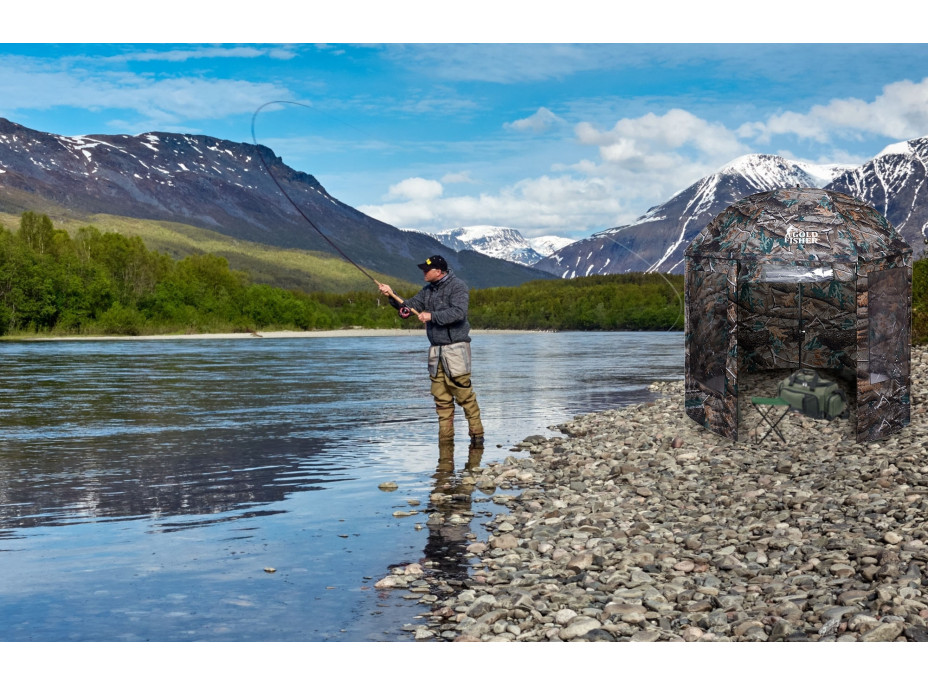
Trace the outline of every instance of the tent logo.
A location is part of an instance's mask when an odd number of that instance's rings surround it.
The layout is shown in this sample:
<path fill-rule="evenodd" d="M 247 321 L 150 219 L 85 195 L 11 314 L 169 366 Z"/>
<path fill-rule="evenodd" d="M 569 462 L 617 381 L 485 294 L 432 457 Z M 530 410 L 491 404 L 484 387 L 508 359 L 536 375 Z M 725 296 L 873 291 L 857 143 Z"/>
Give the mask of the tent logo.
<path fill-rule="evenodd" d="M 798 229 L 789 223 L 785 235 L 787 245 L 813 244 L 817 243 L 820 237 L 827 238 L 831 229 L 813 231 Z"/>

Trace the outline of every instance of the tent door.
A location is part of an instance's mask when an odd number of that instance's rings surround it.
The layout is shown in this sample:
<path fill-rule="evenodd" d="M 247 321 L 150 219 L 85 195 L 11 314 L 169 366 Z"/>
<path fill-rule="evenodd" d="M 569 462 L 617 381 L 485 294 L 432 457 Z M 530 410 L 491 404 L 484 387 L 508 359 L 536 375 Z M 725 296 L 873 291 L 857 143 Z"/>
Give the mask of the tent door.
<path fill-rule="evenodd" d="M 738 391 L 737 387 L 738 365 L 737 326 L 738 321 L 737 294 L 738 262 L 720 264 L 710 260 L 704 261 L 693 260 L 687 263 L 686 286 L 688 294 L 700 294 L 695 301 L 687 300 L 686 349 L 686 412 L 694 420 L 717 434 L 736 440 L 738 433 Z"/>
<path fill-rule="evenodd" d="M 911 276 L 907 266 L 870 271 L 860 286 L 866 288 L 867 300 L 858 298 L 858 302 L 866 302 L 865 309 L 857 311 L 859 326 L 865 325 L 867 346 L 864 364 L 860 365 L 857 378 L 858 415 L 857 420 L 857 441 L 871 441 L 884 438 L 900 430 L 910 422 L 910 384 L 911 298 L 909 287 Z"/>
<path fill-rule="evenodd" d="M 798 343 L 798 363 L 799 369 L 803 369 L 803 351 L 808 343 L 807 338 L 807 331 L 804 325 L 803 306 L 803 282 L 798 283 L 797 304 L 797 331 L 796 336 Z"/>

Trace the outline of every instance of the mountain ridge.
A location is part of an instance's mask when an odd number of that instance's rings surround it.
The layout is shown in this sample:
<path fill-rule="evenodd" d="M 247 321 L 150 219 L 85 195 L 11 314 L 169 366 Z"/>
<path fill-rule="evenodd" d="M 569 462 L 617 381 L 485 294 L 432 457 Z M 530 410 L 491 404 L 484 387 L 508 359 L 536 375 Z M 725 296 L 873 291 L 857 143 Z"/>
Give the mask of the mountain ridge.
<path fill-rule="evenodd" d="M 493 257 L 506 260 L 530 267 L 573 240 L 555 236 L 544 236 L 536 238 L 527 238 L 517 229 L 491 225 L 470 225 L 429 233 L 429 235 L 438 240 L 444 245 L 455 250 L 472 250 Z M 417 229 L 406 229 L 412 231 Z"/>
<path fill-rule="evenodd" d="M 928 137 L 889 146 L 878 156 L 864 165 L 816 165 L 794 162 L 777 155 L 751 154 L 737 158 L 714 173 L 698 180 L 660 205 L 655 206 L 629 224 L 604 230 L 571 244 L 534 265 L 562 278 L 637 271 L 683 273 L 684 248 L 711 220 L 733 203 L 746 196 L 780 187 L 821 187 L 855 196 L 874 206 L 903 234 L 917 256 L 925 252 L 924 240 L 928 222 Z M 891 190 L 884 181 L 888 176 L 895 182 Z"/>
<path fill-rule="evenodd" d="M 200 135 L 154 132 L 135 135 L 86 135 L 70 137 L 35 131 L 0 117 L 0 210 L 21 207 L 23 193 L 67 208 L 77 214 L 103 214 L 182 223 L 219 232 L 231 237 L 279 247 L 334 253 L 332 246 L 300 216 L 265 170 L 265 164 L 294 203 L 312 219 L 312 223 L 356 263 L 370 269 L 408 279 L 422 259 L 443 249 L 442 244 L 427 235 L 405 232 L 366 215 L 331 196 L 313 175 L 288 167 L 270 148 Z M 467 282 L 474 287 L 517 285 L 536 278 L 551 278 L 546 272 L 480 255 L 449 253 L 445 255 L 454 269 L 468 265 Z M 14 200 L 13 193 L 2 193 L 6 188 L 20 193 Z"/>
<path fill-rule="evenodd" d="M 268 147 L 198 135 L 152 132 L 136 135 L 87 135 L 68 137 L 35 131 L 0 117 L 0 211 L 34 209 L 28 202 L 54 204 L 78 215 L 104 214 L 182 223 L 261 244 L 337 254 L 328 241 L 313 230 L 281 193 L 275 179 L 320 231 L 362 267 L 407 280 L 424 256 L 441 252 L 474 288 L 515 285 L 534 279 L 629 272 L 682 272 L 684 248 L 713 218 L 741 197 L 779 187 L 821 187 L 855 196 L 879 210 L 905 237 L 917 258 L 924 253 L 928 231 L 928 137 L 888 144 L 876 157 L 859 166 L 797 162 L 775 155 L 756 153 L 738 157 L 655 206 L 631 222 L 561 246 L 562 237 L 544 237 L 558 249 L 543 248 L 544 239 L 530 240 L 512 228 L 484 225 L 447 229 L 436 235 L 411 229 L 401 230 L 366 215 L 331 196 L 314 175 L 290 168 Z"/>

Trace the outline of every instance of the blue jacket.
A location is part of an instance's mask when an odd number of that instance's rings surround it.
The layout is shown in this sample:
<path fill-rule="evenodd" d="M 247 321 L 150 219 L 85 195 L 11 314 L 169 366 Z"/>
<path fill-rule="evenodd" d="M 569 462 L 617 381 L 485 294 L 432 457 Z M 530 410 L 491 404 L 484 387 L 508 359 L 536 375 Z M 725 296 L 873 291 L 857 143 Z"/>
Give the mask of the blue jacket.
<path fill-rule="evenodd" d="M 470 342 L 470 326 L 467 318 L 469 302 L 469 289 L 465 282 L 455 276 L 450 270 L 441 280 L 428 284 L 418 293 L 405 301 L 405 305 L 420 312 L 429 312 L 432 318 L 426 325 L 426 332 L 431 345 L 446 345 L 459 342 Z M 391 300 L 391 304 L 398 308 L 398 304 Z"/>

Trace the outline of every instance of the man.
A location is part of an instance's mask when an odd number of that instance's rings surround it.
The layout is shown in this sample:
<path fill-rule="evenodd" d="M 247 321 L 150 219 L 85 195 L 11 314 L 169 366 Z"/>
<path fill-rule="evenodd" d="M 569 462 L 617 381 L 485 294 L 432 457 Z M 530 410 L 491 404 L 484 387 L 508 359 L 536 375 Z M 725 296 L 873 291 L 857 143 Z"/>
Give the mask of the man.
<path fill-rule="evenodd" d="M 471 382 L 470 326 L 467 317 L 469 301 L 469 290 L 466 284 L 454 275 L 442 255 L 434 255 L 418 266 L 422 271 L 427 285 L 417 294 L 403 302 L 387 284 L 379 284 L 379 290 L 391 299 L 391 304 L 398 309 L 402 306 L 417 311 L 419 320 L 426 324 L 426 331 L 430 344 L 428 364 L 433 396 L 439 421 L 439 442 L 454 441 L 454 402 L 460 405 L 468 422 L 471 447 L 483 447 L 484 435 L 478 403 Z"/>

